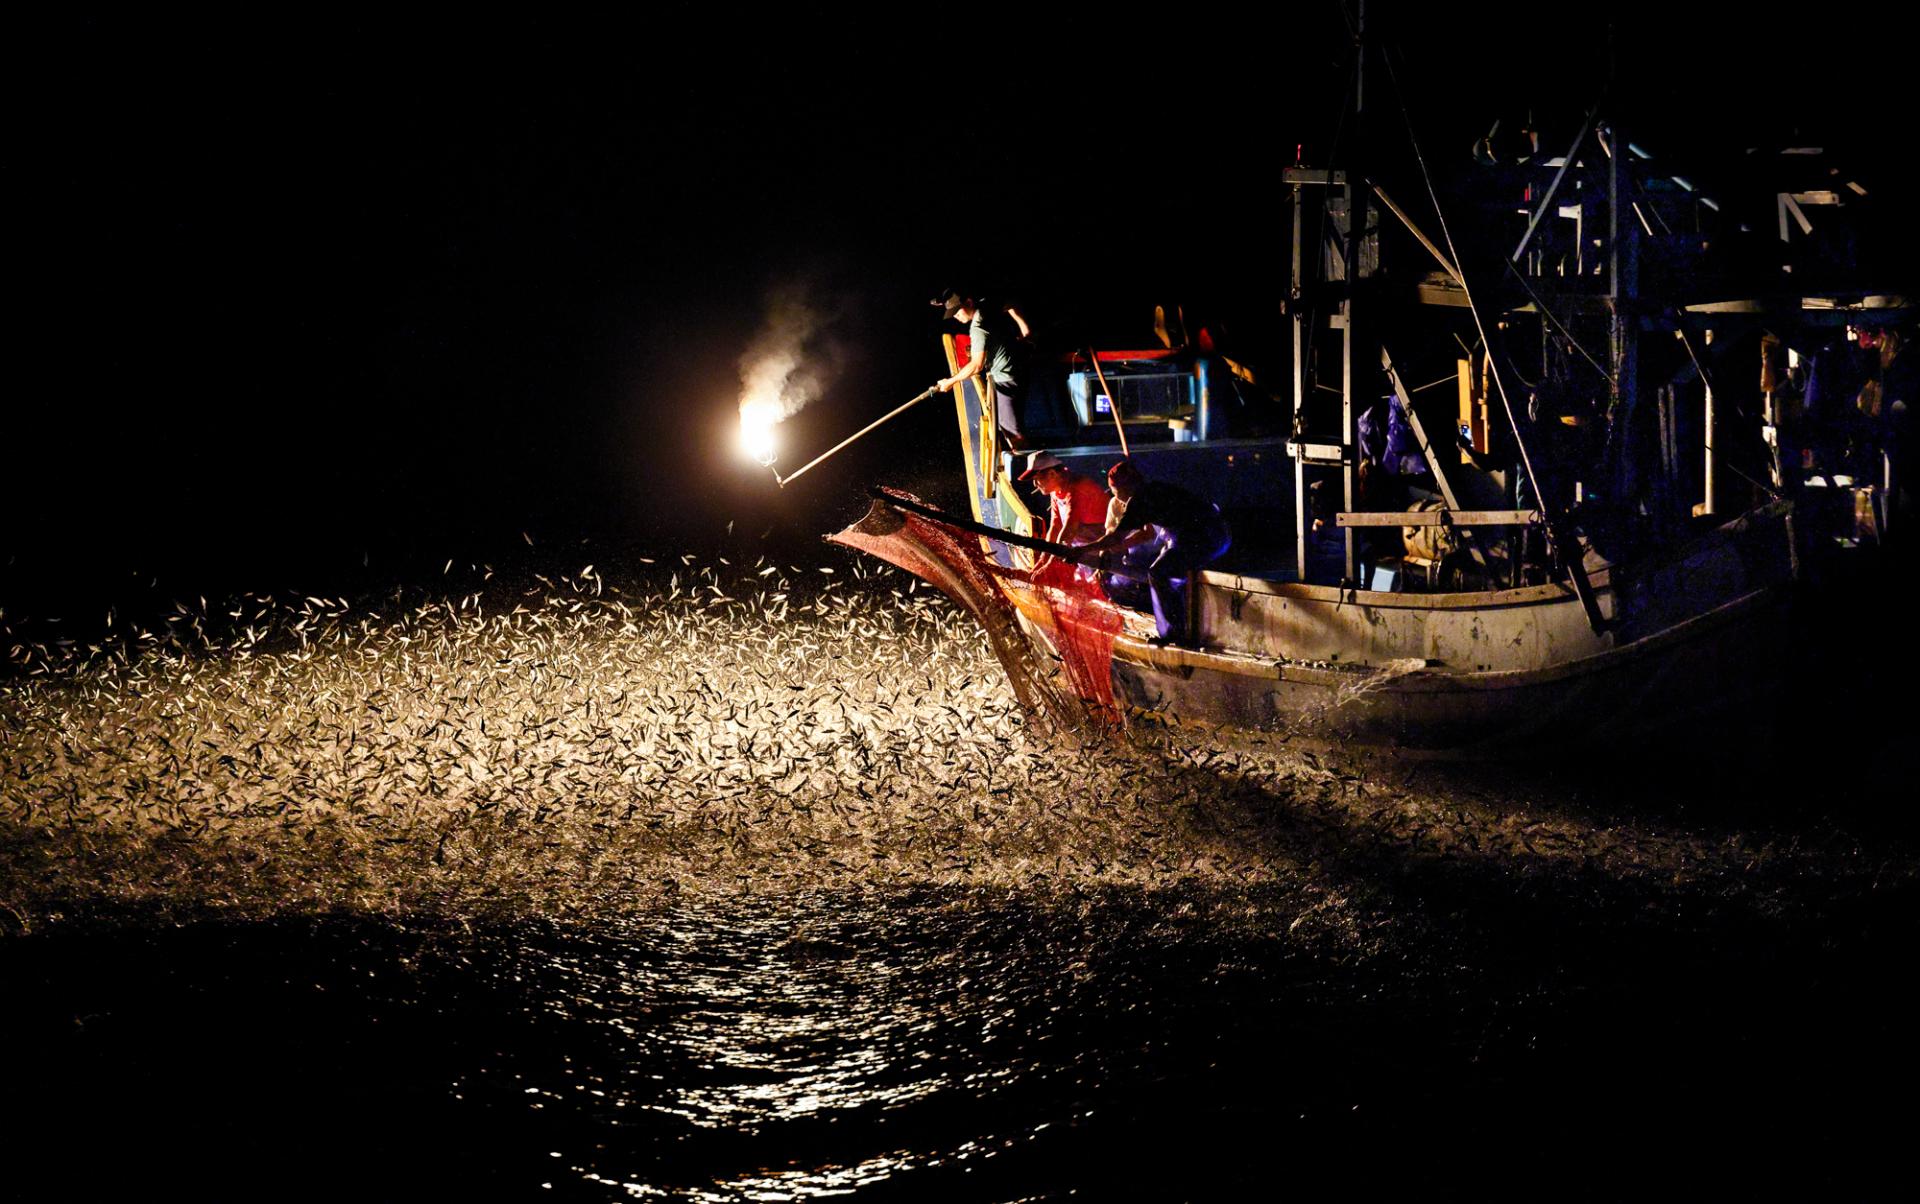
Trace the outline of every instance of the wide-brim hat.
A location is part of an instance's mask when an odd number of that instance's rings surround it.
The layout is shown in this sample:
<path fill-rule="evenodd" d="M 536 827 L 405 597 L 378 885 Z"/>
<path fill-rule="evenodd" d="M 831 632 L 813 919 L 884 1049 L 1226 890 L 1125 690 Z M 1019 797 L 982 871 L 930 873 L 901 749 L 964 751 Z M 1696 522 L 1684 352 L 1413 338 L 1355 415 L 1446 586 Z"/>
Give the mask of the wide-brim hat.
<path fill-rule="evenodd" d="M 958 311 L 966 305 L 968 299 L 954 289 L 945 289 L 931 300 L 931 304 L 941 308 L 943 320 L 953 318 Z"/>
<path fill-rule="evenodd" d="M 1046 451 L 1040 451 L 1031 454 L 1027 459 L 1026 467 L 1018 476 L 1018 480 L 1027 480 L 1039 472 L 1054 468 L 1066 468 L 1065 464 L 1058 456 Z"/>

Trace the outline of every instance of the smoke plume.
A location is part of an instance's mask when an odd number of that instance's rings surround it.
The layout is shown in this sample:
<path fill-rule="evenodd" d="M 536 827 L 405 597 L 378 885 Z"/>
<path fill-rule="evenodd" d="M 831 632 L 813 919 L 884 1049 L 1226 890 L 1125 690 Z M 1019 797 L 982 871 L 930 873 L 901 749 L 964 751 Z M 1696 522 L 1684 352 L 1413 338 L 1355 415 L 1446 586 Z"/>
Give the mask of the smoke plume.
<path fill-rule="evenodd" d="M 804 282 L 789 282 L 770 289 L 764 323 L 738 362 L 742 388 L 740 404 L 743 419 L 767 424 L 785 420 L 822 395 L 838 370 L 842 356 L 833 332 L 839 307 L 823 300 L 820 290 Z"/>

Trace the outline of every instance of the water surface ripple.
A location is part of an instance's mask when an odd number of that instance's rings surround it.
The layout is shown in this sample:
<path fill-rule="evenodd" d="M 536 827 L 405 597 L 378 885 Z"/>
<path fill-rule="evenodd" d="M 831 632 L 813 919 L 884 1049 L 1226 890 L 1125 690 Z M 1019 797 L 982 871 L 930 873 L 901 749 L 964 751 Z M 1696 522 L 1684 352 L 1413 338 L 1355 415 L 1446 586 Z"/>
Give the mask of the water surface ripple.
<path fill-rule="evenodd" d="M 27 1198 L 186 1190 L 201 1198 L 812 1199 L 1235 1199 L 1391 1190 L 1446 1196 L 1871 1194 L 1915 1114 L 1874 1088 L 1920 1069 L 1899 979 L 1920 932 L 1920 859 L 1911 827 L 1864 795 L 1723 787 L 1738 766 L 1705 761 L 1694 778 L 1611 776 L 1598 764 L 1476 771 L 1351 758 L 1287 738 L 1227 751 L 1179 731 L 1137 730 L 1117 744 L 1050 743 L 1024 724 L 976 634 L 899 578 L 820 566 L 676 562 L 609 584 L 595 571 L 438 599 L 246 599 L 181 607 L 169 625 L 101 643 L 18 642 L 0 691 L 0 1017 L 14 1036 L 11 1190 Z"/>

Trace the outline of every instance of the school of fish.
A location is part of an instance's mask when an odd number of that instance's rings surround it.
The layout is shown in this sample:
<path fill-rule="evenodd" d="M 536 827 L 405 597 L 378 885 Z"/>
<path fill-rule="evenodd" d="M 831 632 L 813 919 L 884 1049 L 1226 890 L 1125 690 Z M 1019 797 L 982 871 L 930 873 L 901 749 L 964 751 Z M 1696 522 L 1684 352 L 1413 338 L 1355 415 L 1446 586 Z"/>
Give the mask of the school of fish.
<path fill-rule="evenodd" d="M 677 555 L 555 575 L 449 564 L 433 590 L 412 586 L 370 599 L 246 594 L 222 603 L 192 599 L 145 629 L 109 620 L 93 639 L 26 638 L 0 618 L 0 926 L 24 930 L 78 908 L 163 906 L 253 914 L 341 908 L 380 914 L 610 916 L 700 894 L 930 886 L 1075 894 L 1197 886 L 1259 898 L 1294 925 L 1353 946 L 1369 941 L 1382 868 L 1464 858 L 1514 875 L 1571 869 L 1639 882 L 1702 882 L 1723 895 L 1760 865 L 1774 882 L 1870 872 L 1846 833 L 1819 847 L 1765 829 L 1677 822 L 1653 808 L 1602 820 L 1564 791 L 1355 762 L 1278 741 L 1232 753 L 1147 724 L 1109 741 L 1059 741 L 1022 713 L 979 631 L 947 600 L 909 576 L 824 548 L 812 564 Z"/>

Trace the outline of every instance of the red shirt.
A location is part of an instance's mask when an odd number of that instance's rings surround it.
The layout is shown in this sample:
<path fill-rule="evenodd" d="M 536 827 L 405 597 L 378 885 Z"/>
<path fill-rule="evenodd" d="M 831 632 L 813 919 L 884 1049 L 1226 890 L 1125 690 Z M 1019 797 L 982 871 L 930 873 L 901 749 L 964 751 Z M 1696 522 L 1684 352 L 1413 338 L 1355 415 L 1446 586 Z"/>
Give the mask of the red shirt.
<path fill-rule="evenodd" d="M 1092 542 L 1104 535 L 1107 510 L 1110 494 L 1104 485 L 1090 477 L 1076 473 L 1068 473 L 1065 495 L 1050 494 L 1052 513 L 1050 528 L 1060 530 L 1059 542 L 1076 545 Z"/>

